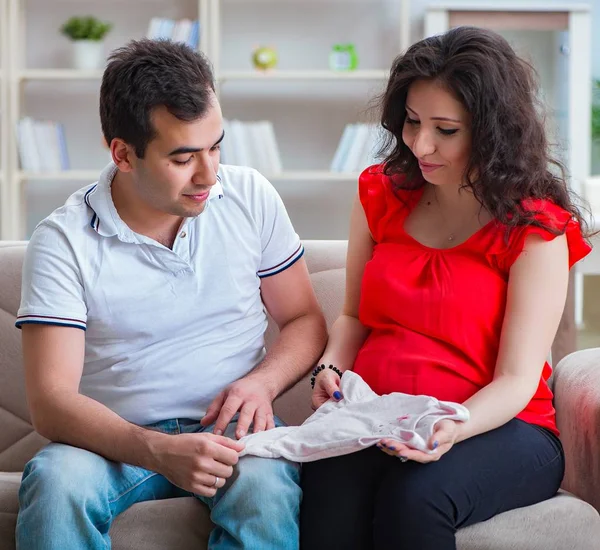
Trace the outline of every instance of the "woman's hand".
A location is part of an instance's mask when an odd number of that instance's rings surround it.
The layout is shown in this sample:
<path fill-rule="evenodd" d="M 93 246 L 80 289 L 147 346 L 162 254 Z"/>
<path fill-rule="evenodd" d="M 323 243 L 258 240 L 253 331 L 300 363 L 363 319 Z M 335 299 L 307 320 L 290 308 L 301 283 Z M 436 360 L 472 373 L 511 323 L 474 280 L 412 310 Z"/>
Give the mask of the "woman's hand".
<path fill-rule="evenodd" d="M 312 406 L 313 410 L 317 410 L 322 405 L 330 399 L 334 399 L 336 401 L 340 401 L 343 397 L 340 390 L 340 376 L 331 369 L 327 368 L 318 373 L 315 379 L 315 384 L 312 396 Z"/>
<path fill-rule="evenodd" d="M 450 450 L 457 440 L 459 433 L 459 423 L 449 419 L 445 419 L 436 423 L 434 432 L 427 446 L 435 452 L 427 453 L 413 449 L 403 444 L 391 439 L 383 439 L 376 445 L 382 450 L 391 456 L 398 457 L 403 462 L 410 460 L 422 463 L 427 463 L 439 460 L 442 456 Z"/>

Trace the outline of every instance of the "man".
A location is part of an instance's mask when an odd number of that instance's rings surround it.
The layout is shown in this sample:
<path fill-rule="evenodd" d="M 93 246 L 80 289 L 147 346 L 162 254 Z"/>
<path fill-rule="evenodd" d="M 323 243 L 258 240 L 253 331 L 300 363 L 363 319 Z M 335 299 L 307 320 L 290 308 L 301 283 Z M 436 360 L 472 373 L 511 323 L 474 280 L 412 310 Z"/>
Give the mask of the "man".
<path fill-rule="evenodd" d="M 24 265 L 22 301 L 16 325 L 22 328 L 27 397 L 36 431 L 53 441 L 26 465 L 20 492 L 20 511 L 16 532 L 18 549 L 103 549 L 110 546 L 108 531 L 115 516 L 137 502 L 192 493 L 209 506 L 215 526 L 209 543 L 210 549 L 285 549 L 298 548 L 299 466 L 286 461 L 237 456 L 243 447 L 235 438 L 276 426 L 271 401 L 303 376 L 320 355 L 326 339 L 325 323 L 312 289 L 302 255 L 303 249 L 280 199 L 270 184 L 253 169 L 219 165 L 219 144 L 223 138 L 222 117 L 208 62 L 186 46 L 164 41 L 141 40 L 113 52 L 103 76 L 100 98 L 101 124 L 113 161 L 102 173 L 97 183 L 79 191 L 37 227 L 31 238 Z M 265 308 L 281 328 L 278 340 L 266 355 L 264 350 Z"/>

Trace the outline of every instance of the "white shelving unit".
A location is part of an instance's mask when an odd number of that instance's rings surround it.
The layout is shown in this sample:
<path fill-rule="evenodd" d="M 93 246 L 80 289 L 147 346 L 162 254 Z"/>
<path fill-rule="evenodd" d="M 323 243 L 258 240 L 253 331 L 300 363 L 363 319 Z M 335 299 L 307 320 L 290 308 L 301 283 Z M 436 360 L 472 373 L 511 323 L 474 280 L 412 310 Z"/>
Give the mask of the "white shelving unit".
<path fill-rule="evenodd" d="M 284 171 L 278 174 L 265 174 L 276 186 L 301 237 L 306 238 L 347 238 L 348 220 L 359 174 L 354 172 L 338 173 L 330 172 L 329 167 L 346 124 L 365 121 L 370 100 L 384 90 L 392 60 L 410 45 L 410 0 L 212 0 L 210 6 L 211 36 L 209 53 L 214 66 L 218 91 L 225 116 L 245 121 L 268 119 L 273 123 L 281 154 Z M 359 58 L 358 70 L 343 72 L 330 70 L 327 61 L 333 43 L 355 43 Z M 276 68 L 266 72 L 253 70 L 250 60 L 251 51 L 258 45 L 272 46 L 278 51 L 279 62 Z"/>
<path fill-rule="evenodd" d="M 17 80 L 20 82 L 24 82 L 30 80 L 101 80 L 103 72 L 101 70 L 97 71 L 93 70 L 88 71 L 69 69 L 28 69 L 17 72 Z"/>
<path fill-rule="evenodd" d="M 255 115 L 254 108 L 241 106 L 251 100 L 260 104 L 264 118 L 271 119 L 271 101 L 282 86 L 286 100 L 302 109 L 323 109 L 336 120 L 336 133 L 330 132 L 327 138 L 328 155 L 310 165 L 297 160 L 289 136 L 277 137 L 284 149 L 292 152 L 283 155 L 284 171 L 277 174 L 265 174 L 280 190 L 292 193 L 298 211 L 306 212 L 313 203 L 324 204 L 336 194 L 343 194 L 344 209 L 349 210 L 358 173 L 333 173 L 327 169 L 345 123 L 356 122 L 355 117 L 364 111 L 371 96 L 369 87 L 376 86 L 379 92 L 385 84 L 392 59 L 409 45 L 409 0 L 176 0 L 168 5 L 158 0 L 135 0 L 132 5 L 144 6 L 144 10 L 129 9 L 137 15 L 136 25 L 155 16 L 173 17 L 175 6 L 193 7 L 202 27 L 199 48 L 207 54 L 213 63 L 218 90 L 225 107 L 225 116 L 229 116 L 228 108 L 243 111 L 240 118 L 251 119 Z M 70 8 L 73 15 L 89 13 L 117 24 L 126 25 L 119 0 L 106 0 L 101 3 L 78 0 L 0 0 L 7 39 L 12 46 L 4 67 L 8 67 L 7 93 L 8 117 L 3 129 L 11 138 L 4 141 L 6 173 L 2 189 L 6 197 L 2 218 L 1 237 L 14 239 L 27 237 L 27 189 L 35 184 L 44 196 L 50 195 L 55 187 L 89 183 L 97 178 L 101 167 L 85 161 L 79 153 L 72 171 L 32 173 L 20 169 L 15 127 L 19 120 L 33 109 L 34 115 L 61 121 L 51 95 L 73 94 L 73 110 L 80 98 L 77 93 L 97 93 L 103 71 L 78 71 L 45 60 L 59 43 L 58 28 Z M 282 61 L 280 69 L 265 73 L 254 70 L 248 60 L 252 47 L 250 40 L 255 28 L 262 27 L 257 33 L 259 40 L 275 40 L 296 51 L 288 60 L 304 50 L 295 46 L 302 43 L 321 13 L 330 14 L 329 25 L 333 34 L 321 27 L 321 34 L 308 41 L 309 46 L 320 41 L 319 63 L 309 62 L 300 67 Z M 362 30 L 363 18 L 352 22 L 352 32 L 341 33 L 336 20 L 351 9 L 360 10 L 376 23 L 371 25 L 371 36 L 385 35 L 388 41 L 382 46 L 390 56 L 372 61 L 373 53 L 382 49 L 364 44 L 359 70 L 344 73 L 329 70 L 326 61 L 331 43 L 363 41 Z M 297 19 L 294 14 L 285 30 L 253 13 L 252 6 L 269 12 L 286 9 L 308 22 L 305 28 L 296 27 Z M 329 112 L 328 102 L 337 97 L 337 90 L 354 95 L 355 104 L 341 104 Z M 31 38 L 40 33 L 51 38 L 48 47 L 32 55 Z M 231 47 L 244 41 L 245 62 L 231 62 Z M 67 143 L 78 141 L 77 131 L 89 133 L 93 128 L 67 128 Z M 106 47 L 111 49 L 141 35 L 124 35 Z M 245 36 L 228 23 L 236 19 L 245 25 Z M 318 98 L 308 105 L 306 90 L 318 90 Z M 297 144 L 311 140 L 310 131 L 305 129 Z M 347 225 L 347 212 L 339 211 L 340 224 Z M 40 17 L 42 10 L 55 19 L 48 21 Z M 309 148 L 304 151 L 305 157 L 311 160 L 314 156 Z M 37 27 L 32 30 L 31 20 L 38 17 Z M 312 10 L 312 19 L 306 19 L 306 9 Z M 62 10 L 60 17 L 54 13 L 54 8 Z M 84 144 L 75 142 L 81 152 Z M 35 94 L 35 101 L 30 102 L 30 94 Z M 318 197 L 329 194 L 323 201 Z"/>
<path fill-rule="evenodd" d="M 28 54 L 27 20 L 33 8 L 31 0 L 0 0 L 0 34 L 6 37 L 6 42 L 11 44 L 10 54 L 6 48 L 2 48 L 2 70 L 7 86 L 2 87 L 2 113 L 8 113 L 2 126 L 2 152 L 1 165 L 5 175 L 0 181 L 2 203 L 0 233 L 1 239 L 20 239 L 26 237 L 26 187 L 30 181 L 45 182 L 48 186 L 53 182 L 75 182 L 88 183 L 98 178 L 101 167 L 54 172 L 31 173 L 21 170 L 15 130 L 19 120 L 27 112 L 26 105 L 27 86 L 31 84 L 52 83 L 67 87 L 82 82 L 91 82 L 92 89 L 98 93 L 103 70 L 81 71 L 68 68 L 30 67 L 27 62 Z M 186 7 L 192 3 L 195 8 L 192 15 L 200 20 L 203 27 L 198 46 L 200 50 L 207 52 L 209 48 L 207 23 L 209 19 L 209 0 L 185 0 Z M 94 2 L 72 2 L 73 14 L 83 15 L 96 12 L 98 5 Z M 101 10 L 109 9 L 113 15 L 110 19 L 117 25 L 122 5 L 118 0 L 103 0 Z M 159 6 L 170 17 L 173 13 L 172 7 L 156 1 L 138 0 L 140 6 Z M 127 36 L 109 48 L 116 47 L 130 39 L 144 37 L 145 27 L 142 33 Z M 137 14 L 137 20 L 148 22 L 152 16 L 162 13 Z M 54 0 L 46 0 L 42 5 L 43 10 L 50 10 Z M 55 29 L 49 26 L 48 33 L 58 33 L 58 24 Z M 52 107 L 48 105 L 46 117 L 52 117 Z M 74 139 L 70 134 L 67 141 Z M 99 13 L 100 18 L 108 18 Z"/>
<path fill-rule="evenodd" d="M 255 71 L 225 71 L 220 74 L 218 79 L 221 83 L 233 80 L 252 80 L 256 81 L 283 80 L 326 81 L 337 80 L 383 80 L 387 79 L 389 75 L 389 71 L 383 70 L 360 70 L 345 72 L 337 72 L 329 70 L 290 70 L 290 71 L 266 73 Z"/>
<path fill-rule="evenodd" d="M 8 176 L 8 120 L 9 116 L 7 76 L 8 76 L 8 31 L 7 8 L 7 0 L 0 0 L 0 237 L 10 234 L 10 215 L 11 201 L 9 193 Z"/>
<path fill-rule="evenodd" d="M 237 81 L 247 81 L 253 83 L 286 83 L 315 86 L 324 86 L 337 82 L 346 82 L 350 85 L 362 82 L 378 82 L 383 85 L 389 76 L 389 63 L 380 68 L 368 68 L 345 72 L 319 68 L 311 68 L 277 69 L 265 72 L 248 69 L 225 68 L 224 59 L 226 46 L 222 40 L 228 33 L 223 31 L 224 19 L 239 11 L 241 2 L 237 0 L 211 0 L 210 11 L 210 30 L 211 36 L 209 53 L 214 66 L 218 90 L 227 107 L 227 84 Z M 359 173 L 333 173 L 323 169 L 307 170 L 285 170 L 280 174 L 265 175 L 277 184 L 281 182 L 311 182 L 315 183 L 356 181 Z M 394 27 L 395 41 L 394 54 L 398 54 L 409 46 L 410 42 L 409 34 L 410 14 L 409 8 L 410 0 L 397 0 L 397 21 Z M 337 5 L 340 10 L 350 9 L 359 2 L 344 3 L 334 0 L 316 0 L 304 2 L 298 0 L 287 0 L 278 3 L 278 7 L 295 6 L 299 9 L 310 8 L 316 4 L 333 6 Z M 268 4 L 272 10 L 277 0 L 260 0 L 256 3 L 257 9 L 262 4 Z M 377 0 L 363 0 L 363 4 L 381 8 L 382 3 Z M 304 100 L 301 91 L 294 99 L 300 103 Z M 286 162 L 284 153 L 283 163 L 285 168 Z M 302 35 L 300 30 L 298 37 L 299 41 Z M 356 191 L 353 185 L 350 192 Z"/>

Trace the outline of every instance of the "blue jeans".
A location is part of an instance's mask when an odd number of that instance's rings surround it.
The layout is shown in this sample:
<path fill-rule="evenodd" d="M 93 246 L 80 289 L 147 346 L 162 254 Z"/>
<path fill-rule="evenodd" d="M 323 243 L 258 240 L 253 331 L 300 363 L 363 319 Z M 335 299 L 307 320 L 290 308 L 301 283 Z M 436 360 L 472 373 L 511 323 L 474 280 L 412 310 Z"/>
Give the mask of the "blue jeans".
<path fill-rule="evenodd" d="M 19 494 L 20 508 L 16 532 L 17 550 L 98 550 L 111 548 L 109 529 L 114 518 L 137 502 L 192 495 L 172 484 L 160 474 L 135 466 L 110 461 L 94 453 L 64 444 L 52 443 L 43 449 L 26 465 Z M 299 510 L 302 493 L 299 486 L 300 472 L 299 465 L 282 459 L 265 459 L 246 455 L 240 459 L 226 485 L 211 498 L 194 495 L 211 508 L 211 521 L 216 525 L 209 538 L 209 549 L 216 550 L 242 549 L 249 550 L 296 550 L 299 546 Z M 177 419 L 157 423 L 151 427 L 166 433 L 174 434 L 212 431 L 214 426 L 203 428 L 197 421 Z M 224 434 L 233 438 L 235 426 L 232 421 Z M 277 427 L 283 423 L 276 418 Z"/>

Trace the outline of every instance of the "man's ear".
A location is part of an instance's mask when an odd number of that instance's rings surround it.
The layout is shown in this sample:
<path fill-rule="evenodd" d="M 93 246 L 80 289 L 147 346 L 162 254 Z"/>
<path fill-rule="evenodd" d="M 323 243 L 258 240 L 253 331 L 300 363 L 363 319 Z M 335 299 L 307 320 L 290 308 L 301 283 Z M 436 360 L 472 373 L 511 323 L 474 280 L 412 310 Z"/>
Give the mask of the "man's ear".
<path fill-rule="evenodd" d="M 136 157 L 133 148 L 120 138 L 115 138 L 111 141 L 110 150 L 113 161 L 122 172 L 129 172 L 133 170 Z"/>

